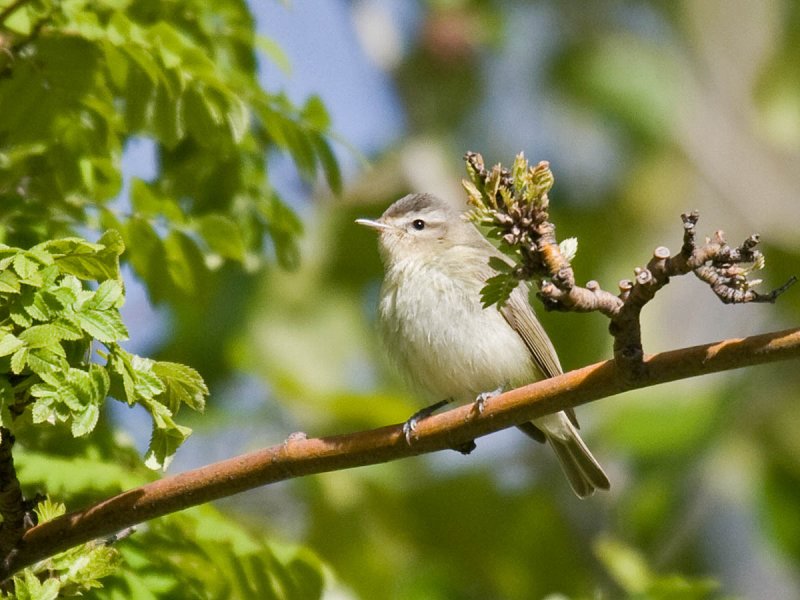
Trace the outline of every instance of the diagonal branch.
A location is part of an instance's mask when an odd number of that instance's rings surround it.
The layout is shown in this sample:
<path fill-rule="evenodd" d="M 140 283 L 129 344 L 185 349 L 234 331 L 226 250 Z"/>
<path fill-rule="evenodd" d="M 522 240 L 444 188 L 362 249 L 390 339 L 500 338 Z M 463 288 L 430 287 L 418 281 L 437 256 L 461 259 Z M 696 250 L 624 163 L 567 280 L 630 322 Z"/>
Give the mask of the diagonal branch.
<path fill-rule="evenodd" d="M 170 477 L 116 495 L 92 506 L 31 528 L 24 533 L 22 545 L 7 560 L 3 578 L 35 562 L 79 544 L 109 535 L 138 523 L 267 484 L 298 477 L 379 463 L 460 446 L 478 437 L 545 415 L 633 389 L 726 370 L 800 357 L 800 328 L 739 339 L 733 339 L 654 355 L 644 358 L 648 369 L 633 383 L 618 376 L 614 361 L 605 361 L 504 393 L 486 403 L 484 411 L 478 415 L 470 404 L 422 420 L 415 431 L 416 437 L 412 445 L 407 445 L 401 425 L 324 438 L 309 439 L 303 434 L 292 434 L 283 444 L 242 455 Z"/>

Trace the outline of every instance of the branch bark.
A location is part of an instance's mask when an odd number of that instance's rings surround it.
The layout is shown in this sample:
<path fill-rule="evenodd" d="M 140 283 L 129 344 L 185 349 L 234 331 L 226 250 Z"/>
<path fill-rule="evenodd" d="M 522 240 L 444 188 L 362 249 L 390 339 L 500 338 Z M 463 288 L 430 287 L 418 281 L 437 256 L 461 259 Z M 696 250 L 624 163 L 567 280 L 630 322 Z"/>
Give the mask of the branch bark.
<path fill-rule="evenodd" d="M 0 553 L 6 557 L 15 547 L 21 539 L 25 529 L 25 521 L 26 505 L 14 465 L 12 449 L 15 440 L 10 431 L 4 427 L 0 427 L 0 514 L 3 520 L 0 526 Z"/>
<path fill-rule="evenodd" d="M 26 566 L 77 545 L 100 537 L 104 537 L 141 522 L 267 484 L 303 476 L 384 462 L 450 448 L 457 448 L 476 438 L 541 416 L 630 390 L 731 369 L 800 357 L 800 328 L 739 339 L 734 339 L 647 356 L 641 376 L 634 380 L 620 375 L 614 361 L 607 361 L 581 368 L 559 376 L 506 392 L 488 401 L 480 415 L 469 404 L 419 421 L 412 445 L 407 444 L 401 424 L 349 434 L 311 439 L 300 433 L 292 434 L 282 444 L 242 455 L 160 480 L 119 494 L 89 507 L 36 526 L 25 532 L 22 543 L 8 559 L 2 573 L 3 578 Z"/>

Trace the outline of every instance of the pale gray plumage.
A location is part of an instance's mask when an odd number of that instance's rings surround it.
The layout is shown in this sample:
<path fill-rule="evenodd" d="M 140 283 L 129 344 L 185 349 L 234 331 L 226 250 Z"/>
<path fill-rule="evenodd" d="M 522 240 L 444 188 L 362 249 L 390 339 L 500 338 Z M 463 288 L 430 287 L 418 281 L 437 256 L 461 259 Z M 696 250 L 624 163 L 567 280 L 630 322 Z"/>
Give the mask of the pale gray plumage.
<path fill-rule="evenodd" d="M 411 383 L 437 400 L 473 401 L 479 394 L 505 386 L 517 386 L 562 373 L 555 350 L 528 303 L 526 286 L 522 284 L 515 289 L 507 303 L 500 309 L 494 306 L 483 309 L 479 294 L 487 278 L 495 274 L 487 262 L 491 256 L 503 257 L 455 207 L 429 194 L 411 194 L 392 204 L 377 221 L 358 219 L 358 223 L 380 231 L 380 252 L 385 268 L 379 311 L 382 333 L 391 356 Z M 576 494 L 581 497 L 589 496 L 597 489 L 609 489 L 609 480 L 579 436 L 573 412 L 569 411 L 546 416 L 519 427 L 527 434 L 552 446 Z"/>

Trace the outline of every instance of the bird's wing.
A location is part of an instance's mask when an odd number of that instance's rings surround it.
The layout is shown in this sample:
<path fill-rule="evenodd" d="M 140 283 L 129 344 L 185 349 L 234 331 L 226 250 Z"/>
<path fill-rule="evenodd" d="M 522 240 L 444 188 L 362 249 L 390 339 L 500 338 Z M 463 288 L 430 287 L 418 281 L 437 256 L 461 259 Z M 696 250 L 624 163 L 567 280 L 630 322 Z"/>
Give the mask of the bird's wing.
<path fill-rule="evenodd" d="M 549 337 L 536 317 L 528 300 L 528 285 L 523 282 L 514 289 L 506 303 L 499 309 L 503 317 L 522 339 L 529 350 L 536 366 L 546 378 L 554 377 L 563 373 L 556 351 Z M 490 255 L 498 258 L 510 264 L 510 260 L 499 251 L 480 233 L 477 238 L 479 247 L 487 250 Z M 524 432 L 538 441 L 545 441 L 544 434 L 532 423 L 527 423 L 518 427 Z M 579 428 L 574 409 L 570 408 L 564 411 L 573 425 Z M 496 274 L 495 270 L 486 262 L 485 280 Z"/>
<path fill-rule="evenodd" d="M 523 283 L 513 291 L 508 300 L 500 310 L 507 322 L 521 337 L 530 351 L 536 365 L 542 372 L 545 377 L 555 377 L 563 372 L 555 350 L 550 339 L 534 314 L 526 296 L 527 286 Z"/>
<path fill-rule="evenodd" d="M 527 285 L 521 284 L 513 291 L 505 305 L 499 310 L 508 323 L 520 336 L 529 350 L 536 365 L 546 378 L 557 376 L 563 372 L 555 349 L 550 339 L 535 315 L 528 301 L 527 294 Z M 578 428 L 578 421 L 572 408 L 565 411 L 574 426 Z"/>

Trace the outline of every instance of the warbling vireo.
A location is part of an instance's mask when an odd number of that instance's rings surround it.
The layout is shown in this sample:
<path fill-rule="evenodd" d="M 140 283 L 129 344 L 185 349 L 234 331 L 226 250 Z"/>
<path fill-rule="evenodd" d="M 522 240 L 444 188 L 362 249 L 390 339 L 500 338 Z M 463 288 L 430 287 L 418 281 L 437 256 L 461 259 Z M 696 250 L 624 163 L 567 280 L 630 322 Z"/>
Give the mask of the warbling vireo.
<path fill-rule="evenodd" d="M 395 202 L 377 220 L 359 219 L 355 222 L 378 230 L 380 253 L 385 269 L 379 307 L 381 330 L 391 357 L 413 385 L 440 401 L 435 408 L 449 401 L 465 402 L 486 399 L 489 391 L 526 384 L 562 373 L 554 347 L 529 306 L 526 284 L 519 285 L 502 308 L 481 306 L 480 292 L 487 278 L 495 274 L 488 263 L 490 256 L 503 257 L 455 207 L 430 194 L 411 194 Z M 570 411 L 545 416 L 519 427 L 536 440 L 550 442 L 575 493 L 582 498 L 590 495 L 597 489 L 609 489 L 609 480 L 578 434 L 574 413 Z M 417 417 L 431 413 L 421 410 L 407 422 L 407 433 L 413 430 Z"/>

